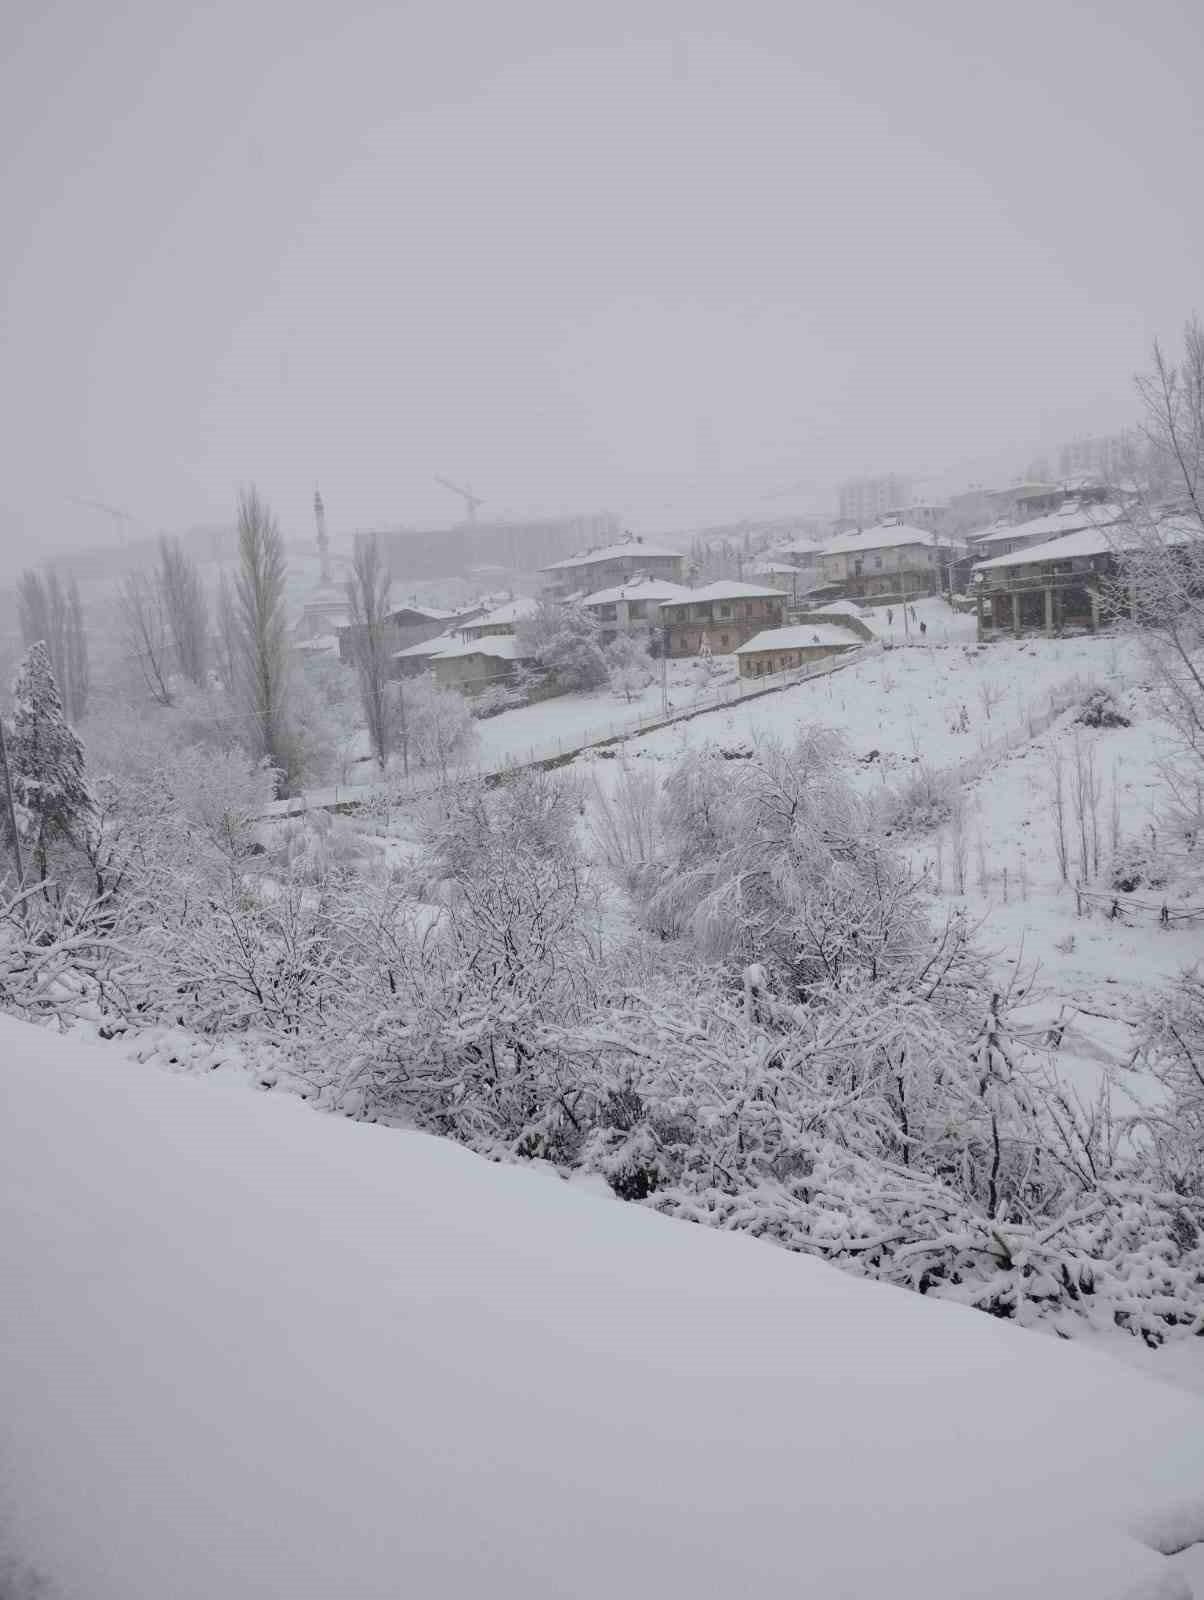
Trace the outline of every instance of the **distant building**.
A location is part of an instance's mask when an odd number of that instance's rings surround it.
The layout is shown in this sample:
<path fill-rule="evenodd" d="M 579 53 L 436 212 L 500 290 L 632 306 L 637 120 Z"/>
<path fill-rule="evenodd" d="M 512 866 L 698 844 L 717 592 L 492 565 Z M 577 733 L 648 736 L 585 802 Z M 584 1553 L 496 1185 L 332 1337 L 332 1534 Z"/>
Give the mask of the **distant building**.
<path fill-rule="evenodd" d="M 851 478 L 842 483 L 839 490 L 839 517 L 859 527 L 870 526 L 880 521 L 882 517 L 911 502 L 914 496 L 911 479 L 898 473 Z"/>
<path fill-rule="evenodd" d="M 890 508 L 890 512 L 906 525 L 939 532 L 944 531 L 949 515 L 949 505 L 938 502 L 913 502 L 909 504 Z"/>
<path fill-rule="evenodd" d="M 1059 476 L 1064 479 L 1081 474 L 1105 481 L 1114 481 L 1128 476 L 1131 472 L 1135 441 L 1131 434 L 1122 433 L 1081 438 L 1064 445 L 1059 452 Z"/>
<path fill-rule="evenodd" d="M 593 515 L 506 522 L 480 522 L 449 528 L 421 530 L 395 528 L 380 530 L 378 535 L 394 578 L 402 585 L 464 574 L 484 565 L 493 575 L 536 571 L 546 564 L 589 543 L 603 543 L 617 536 L 618 522 L 612 514 L 602 513 Z"/>
<path fill-rule="evenodd" d="M 450 632 L 457 625 L 462 625 L 481 615 L 485 607 L 475 606 L 455 611 L 411 604 L 391 610 L 386 617 L 387 632 L 386 649 L 391 657 L 411 646 Z M 357 629 L 346 622 L 339 630 L 339 657 L 347 664 L 354 664 Z"/>
<path fill-rule="evenodd" d="M 348 625 L 350 618 L 350 604 L 346 590 L 332 584 L 316 586 L 307 597 L 299 620 L 294 631 L 294 637 L 300 643 L 306 643 L 337 634 Z"/>
<path fill-rule="evenodd" d="M 785 620 L 787 597 L 782 591 L 771 587 L 724 580 L 688 592 L 688 599 L 667 601 L 659 607 L 666 653 L 674 657 L 700 655 L 706 647 L 712 654 L 729 654 L 765 628 L 781 626 Z"/>
<path fill-rule="evenodd" d="M 604 588 L 629 582 L 638 575 L 674 582 L 681 582 L 685 560 L 683 553 L 646 542 L 641 538 L 629 535 L 621 541 L 585 550 L 540 569 L 550 598 L 564 598 L 573 593 L 588 594 Z"/>

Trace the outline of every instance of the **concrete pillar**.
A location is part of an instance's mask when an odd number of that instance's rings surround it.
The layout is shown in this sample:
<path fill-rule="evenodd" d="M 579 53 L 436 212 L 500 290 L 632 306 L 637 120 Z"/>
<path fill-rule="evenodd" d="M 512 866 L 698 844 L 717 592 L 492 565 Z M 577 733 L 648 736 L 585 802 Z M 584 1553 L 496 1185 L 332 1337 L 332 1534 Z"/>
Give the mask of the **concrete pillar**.
<path fill-rule="evenodd" d="M 1044 607 L 1045 629 L 1046 634 L 1052 634 L 1054 626 L 1054 591 L 1052 585 L 1044 590 Z"/>
<path fill-rule="evenodd" d="M 1011 597 L 1012 607 L 1012 626 L 1014 634 L 1019 635 L 1021 631 L 1021 597 L 1019 591 L 1014 590 Z"/>

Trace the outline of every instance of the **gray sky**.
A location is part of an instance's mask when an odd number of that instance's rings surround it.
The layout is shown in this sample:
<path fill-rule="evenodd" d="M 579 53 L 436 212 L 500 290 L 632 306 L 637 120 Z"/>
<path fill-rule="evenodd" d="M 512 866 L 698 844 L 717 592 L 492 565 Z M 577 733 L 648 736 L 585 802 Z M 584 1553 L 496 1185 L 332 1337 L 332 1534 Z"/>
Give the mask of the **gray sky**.
<path fill-rule="evenodd" d="M 795 484 L 816 500 L 846 471 L 973 469 L 1131 416 L 1130 379 L 1156 333 L 1170 340 L 1199 301 L 1204 241 L 1197 86 L 1204 80 L 1204 34 L 1196 0 L 894 1 L 890 4 L 488 0 L 415 4 L 9 0 L 0 86 L 3 318 L 0 383 L 0 537 L 8 557 L 112 534 L 104 519 L 67 502 L 72 494 L 124 506 L 154 529 L 229 518 L 238 483 L 255 479 L 290 532 L 307 532 L 313 483 L 320 480 L 336 531 L 381 520 L 452 521 L 459 507 L 431 478 L 469 479 L 491 512 L 550 512 L 608 504 L 648 528 Z"/>

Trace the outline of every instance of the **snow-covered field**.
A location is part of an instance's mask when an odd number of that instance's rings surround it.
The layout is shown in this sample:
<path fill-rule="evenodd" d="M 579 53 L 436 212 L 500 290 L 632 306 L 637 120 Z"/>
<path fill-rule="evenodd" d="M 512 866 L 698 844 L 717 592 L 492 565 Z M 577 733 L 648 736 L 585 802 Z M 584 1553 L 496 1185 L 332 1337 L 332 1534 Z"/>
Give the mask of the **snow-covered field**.
<path fill-rule="evenodd" d="M 493 1166 L 444 1141 L 318 1116 L 295 1099 L 140 1067 L 118 1053 L 0 1018 L 6 1104 L 0 1126 L 3 1278 L 8 1309 L 0 1351 L 0 1514 L 12 1578 L 41 1576 L 45 1600 L 382 1600 L 387 1597 L 717 1595 L 974 1600 L 1186 1596 L 1193 1552 L 1171 1561 L 1162 1553 L 1204 1537 L 1204 1403 L 1082 1347 L 1056 1342 L 740 1238 L 683 1226 L 532 1170 Z"/>
<path fill-rule="evenodd" d="M 1076 678 L 1106 684 L 1131 669 L 1133 645 L 1107 637 L 1085 637 L 1065 640 L 1011 640 L 982 647 L 969 643 L 893 649 L 850 666 L 847 670 L 653 732 L 623 746 L 627 755 L 673 761 L 683 749 L 708 744 L 750 744 L 769 737 L 790 743 L 802 725 L 834 727 L 844 735 L 853 756 L 867 762 L 866 783 L 886 784 L 922 764 L 938 770 L 967 761 L 1001 742 L 1027 738 L 1028 720 L 1047 710 L 1050 693 Z"/>

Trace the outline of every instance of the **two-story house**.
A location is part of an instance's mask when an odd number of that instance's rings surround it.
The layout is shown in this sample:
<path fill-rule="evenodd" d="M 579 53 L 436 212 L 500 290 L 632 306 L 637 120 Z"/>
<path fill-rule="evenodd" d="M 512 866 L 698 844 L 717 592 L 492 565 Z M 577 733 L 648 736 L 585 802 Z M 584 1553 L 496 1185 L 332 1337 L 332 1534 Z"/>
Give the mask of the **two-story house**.
<path fill-rule="evenodd" d="M 843 534 L 821 546 L 820 561 L 825 584 L 840 584 L 848 593 L 863 597 L 889 596 L 912 597 L 936 592 L 939 585 L 941 542 L 933 531 L 895 522 Z"/>
<path fill-rule="evenodd" d="M 982 561 L 1010 554 L 1029 547 L 1035 547 L 1084 529 L 1111 527 L 1121 519 L 1122 511 L 1119 506 L 1074 500 L 1065 504 L 1055 511 L 1023 522 L 995 524 L 981 533 L 969 536 L 968 541 L 977 560 Z"/>
<path fill-rule="evenodd" d="M 617 543 L 585 551 L 540 569 L 548 598 L 563 599 L 575 594 L 588 595 L 599 590 L 629 582 L 638 574 L 675 583 L 682 580 L 685 560 L 684 554 L 645 541 L 641 538 L 631 535 Z"/>
<path fill-rule="evenodd" d="M 607 643 L 622 632 L 648 637 L 648 642 L 659 649 L 660 607 L 665 602 L 688 600 L 692 592 L 681 585 L 664 580 L 638 576 L 629 583 L 598 591 L 587 596 L 581 603 L 582 608 L 598 622 L 602 642 Z"/>
<path fill-rule="evenodd" d="M 727 580 L 722 580 L 688 592 L 688 599 L 672 599 L 662 603 L 659 609 L 664 638 L 664 652 L 671 656 L 691 656 L 703 653 L 704 645 L 713 654 L 729 654 L 760 631 L 783 625 L 787 604 L 787 595 L 777 588 Z"/>

